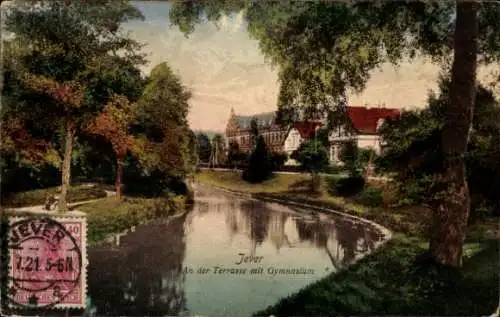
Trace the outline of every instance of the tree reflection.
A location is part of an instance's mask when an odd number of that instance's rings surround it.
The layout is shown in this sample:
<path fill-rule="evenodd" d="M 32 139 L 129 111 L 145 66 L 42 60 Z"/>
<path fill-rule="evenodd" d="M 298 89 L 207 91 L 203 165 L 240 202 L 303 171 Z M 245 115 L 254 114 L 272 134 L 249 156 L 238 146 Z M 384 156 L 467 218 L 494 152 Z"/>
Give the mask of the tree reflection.
<path fill-rule="evenodd" d="M 166 224 L 159 223 L 138 226 L 136 231 L 122 237 L 120 247 L 106 246 L 97 247 L 89 249 L 89 294 L 97 308 L 98 314 L 111 316 L 122 315 L 148 315 L 152 316 L 165 315 L 178 315 L 181 311 L 185 310 L 186 302 L 184 291 L 184 276 L 181 271 L 186 249 L 184 228 L 187 215 L 172 219 Z"/>

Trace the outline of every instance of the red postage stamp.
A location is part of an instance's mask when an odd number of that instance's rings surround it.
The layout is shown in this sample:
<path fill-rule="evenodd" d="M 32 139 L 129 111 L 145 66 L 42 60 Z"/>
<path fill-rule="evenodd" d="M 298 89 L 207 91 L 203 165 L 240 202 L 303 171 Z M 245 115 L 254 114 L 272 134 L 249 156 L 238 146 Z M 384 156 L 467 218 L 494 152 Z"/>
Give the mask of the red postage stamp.
<path fill-rule="evenodd" d="M 84 308 L 86 297 L 86 268 L 87 264 L 86 249 L 86 222 L 84 217 L 52 217 L 48 218 L 26 217 L 15 217 L 10 220 L 9 246 L 10 254 L 10 270 L 9 279 L 10 283 L 8 291 L 11 304 L 18 307 L 35 308 Z"/>

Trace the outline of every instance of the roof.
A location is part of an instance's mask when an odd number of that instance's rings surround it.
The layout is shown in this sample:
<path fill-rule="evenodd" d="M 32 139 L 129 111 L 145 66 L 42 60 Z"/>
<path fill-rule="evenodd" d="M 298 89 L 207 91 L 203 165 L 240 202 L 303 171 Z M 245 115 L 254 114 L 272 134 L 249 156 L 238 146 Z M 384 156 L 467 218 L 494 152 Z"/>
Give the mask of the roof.
<path fill-rule="evenodd" d="M 276 112 L 266 112 L 268 113 L 263 113 L 247 116 L 241 116 L 235 115 L 234 117 L 238 125 L 241 129 L 250 129 L 251 120 L 255 118 L 257 120 L 258 126 L 259 127 L 266 127 L 270 126 L 274 124 L 276 119 Z"/>
<path fill-rule="evenodd" d="M 378 108 L 373 108 L 357 107 L 347 106 L 347 114 L 350 119 L 352 123 L 354 128 L 360 133 L 373 134 L 377 133 L 377 129 L 380 119 L 386 120 L 386 119 L 398 117 L 400 114 L 400 109 Z"/>
<path fill-rule="evenodd" d="M 314 134 L 317 128 L 317 127 L 321 126 L 321 122 L 294 122 L 292 126 L 292 128 L 293 128 L 297 129 L 300 135 L 303 139 L 310 139 Z"/>

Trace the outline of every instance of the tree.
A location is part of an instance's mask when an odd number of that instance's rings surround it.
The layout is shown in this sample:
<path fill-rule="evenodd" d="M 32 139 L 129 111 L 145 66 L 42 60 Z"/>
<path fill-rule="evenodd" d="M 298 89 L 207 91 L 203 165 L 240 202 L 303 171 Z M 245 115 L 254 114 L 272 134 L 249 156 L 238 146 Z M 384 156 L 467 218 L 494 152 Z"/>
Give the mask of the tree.
<path fill-rule="evenodd" d="M 223 13 L 243 11 L 246 17 L 250 34 L 259 41 L 261 50 L 279 69 L 280 88 L 279 99 L 279 109 L 299 108 L 307 115 L 322 112 L 342 112 L 347 89 L 362 92 L 372 70 L 385 61 L 396 64 L 406 57 L 412 58 L 420 54 L 430 55 L 436 62 L 446 63 L 455 51 L 454 65 L 465 64 L 463 69 L 452 67 L 453 86 L 463 86 L 459 89 L 454 88 L 450 101 L 463 100 L 456 105 L 453 101 L 448 108 L 448 128 L 444 130 L 441 142 L 448 147 L 443 171 L 443 181 L 449 192 L 436 212 L 436 228 L 431 243 L 431 254 L 436 261 L 444 265 L 460 266 L 460 258 L 464 235 L 464 221 L 469 213 L 466 206 L 450 202 L 451 196 L 457 202 L 464 202 L 464 198 L 454 196 L 468 196 L 463 179 L 463 162 L 456 158 L 462 156 L 468 136 L 467 127 L 473 107 L 474 84 L 476 59 L 485 64 L 498 63 L 500 59 L 500 26 L 497 22 L 500 18 L 500 8 L 493 3 L 482 2 L 480 11 L 477 2 L 440 3 L 419 1 L 407 2 L 382 1 L 375 4 L 359 1 L 332 2 L 260 2 L 240 0 L 221 3 L 209 2 L 177 1 L 171 11 L 171 21 L 188 34 L 201 19 L 203 12 L 210 21 L 217 21 Z M 452 161 L 462 167 L 451 168 L 450 156 L 455 157 Z M 453 136 L 445 131 L 454 131 Z"/>
<path fill-rule="evenodd" d="M 106 78 L 103 74 L 110 75 L 106 70 L 111 60 L 135 65 L 143 62 L 142 55 L 136 53 L 140 46 L 121 32 L 120 24 L 130 19 L 142 18 L 141 13 L 125 1 L 107 1 L 103 3 L 45 1 L 33 7 L 31 2 L 18 2 L 8 9 L 5 22 L 6 30 L 14 35 L 11 39 L 7 39 L 10 48 L 16 53 L 11 56 L 15 59 L 12 75 L 11 86 L 12 98 L 17 101 L 14 111 L 26 117 L 27 124 L 35 126 L 37 131 L 44 131 L 45 136 L 55 134 L 52 132 L 63 129 L 64 133 L 62 169 L 62 183 L 59 206 L 61 212 L 67 211 L 66 198 L 69 186 L 71 161 L 74 139 L 82 124 L 100 112 L 110 95 L 110 81 L 121 82 L 122 78 Z"/>
<path fill-rule="evenodd" d="M 198 149 L 198 155 L 201 162 L 209 162 L 209 159 L 211 155 L 211 146 L 209 137 L 204 133 L 198 133 L 197 135 Z"/>
<path fill-rule="evenodd" d="M 193 148 L 190 144 L 190 137 L 191 131 L 188 125 L 187 116 L 189 108 L 188 102 L 191 94 L 167 63 L 161 63 L 153 68 L 148 78 L 144 92 L 138 102 L 136 119 L 131 128 L 131 133 L 136 137 L 136 145 L 134 151 L 142 168 L 141 175 L 129 176 L 145 184 L 149 181 L 144 178 L 153 175 L 158 178 L 158 186 L 168 186 L 168 179 L 174 185 L 184 181 L 187 176 L 193 172 Z"/>
<path fill-rule="evenodd" d="M 355 140 L 349 140 L 344 142 L 341 149 L 340 154 L 340 159 L 344 164 L 351 177 L 355 177 L 360 175 L 359 171 L 360 165 L 359 163 L 360 153 L 359 149 Z"/>
<path fill-rule="evenodd" d="M 248 167 L 244 170 L 243 175 L 243 179 L 248 182 L 253 183 L 259 183 L 269 178 L 272 174 L 268 150 L 264 140 L 263 136 L 259 136 L 257 140 L 257 144 L 254 150 L 251 154 L 249 159 L 249 163 Z"/>
<path fill-rule="evenodd" d="M 287 154 L 282 152 L 272 152 L 270 156 L 270 159 L 273 171 L 277 171 L 281 169 L 284 165 L 288 158 Z"/>
<path fill-rule="evenodd" d="M 242 152 L 239 147 L 238 143 L 234 141 L 229 142 L 228 155 L 227 159 L 229 164 L 233 164 L 240 163 L 246 159 L 247 155 L 247 154 Z"/>
<path fill-rule="evenodd" d="M 212 152 L 211 161 L 214 166 L 220 164 L 220 163 L 225 161 L 225 142 L 223 136 L 220 134 L 216 134 L 212 139 Z"/>
<path fill-rule="evenodd" d="M 446 119 L 441 135 L 441 141 L 443 156 L 442 176 L 440 180 L 444 188 L 440 202 L 434 212 L 435 222 L 430 241 L 430 252 L 438 263 L 454 266 L 462 266 L 462 248 L 466 235 L 466 228 L 470 210 L 470 197 L 466 177 L 465 162 L 463 157 L 467 150 L 476 95 L 476 76 L 478 45 L 478 18 L 479 2 L 457 2 L 457 13 L 454 40 L 454 56 L 451 74 L 449 101 L 444 110 Z"/>
<path fill-rule="evenodd" d="M 319 188 L 319 178 L 318 174 L 324 171 L 328 168 L 329 164 L 328 152 L 327 151 L 320 141 L 312 139 L 308 141 L 303 143 L 302 143 L 298 149 L 292 153 L 291 158 L 299 162 L 304 170 L 311 173 L 312 179 L 312 183 L 311 183 L 313 192 L 316 192 Z"/>
<path fill-rule="evenodd" d="M 103 113 L 87 125 L 86 129 L 89 133 L 99 135 L 103 137 L 111 143 L 116 159 L 116 172 L 115 183 L 117 198 L 121 200 L 122 186 L 122 180 L 125 156 L 134 148 L 134 141 L 132 137 L 128 132 L 131 123 L 133 118 L 132 106 L 127 98 L 123 96 L 115 95 L 105 107 Z"/>
<path fill-rule="evenodd" d="M 428 107 L 422 110 L 404 112 L 400 118 L 388 121 L 381 129 L 382 136 L 388 142 L 383 154 L 377 161 L 377 167 L 386 172 L 396 172 L 395 178 L 398 184 L 399 189 L 411 203 L 433 205 L 440 200 L 436 196 L 439 192 L 439 183 L 435 177 L 440 171 L 443 154 L 439 140 L 445 120 L 443 113 L 446 105 L 449 101 L 449 79 L 443 79 L 440 85 L 440 92 L 438 96 L 433 94 L 429 96 Z M 497 198 L 500 194 L 499 188 L 500 168 L 498 157 L 500 157 L 500 123 L 496 119 L 500 114 L 500 104 L 489 90 L 479 86 L 477 92 L 471 137 L 465 157 L 468 187 L 471 192 L 471 216 L 476 217 L 487 215 L 500 214 L 500 205 Z"/>

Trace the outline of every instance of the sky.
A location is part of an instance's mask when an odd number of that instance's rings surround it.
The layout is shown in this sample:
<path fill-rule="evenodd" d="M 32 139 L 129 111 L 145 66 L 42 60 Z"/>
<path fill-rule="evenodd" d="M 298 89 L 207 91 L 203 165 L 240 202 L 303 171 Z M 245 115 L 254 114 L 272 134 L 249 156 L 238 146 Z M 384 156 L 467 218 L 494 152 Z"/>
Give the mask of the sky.
<path fill-rule="evenodd" d="M 211 23 L 197 25 L 195 31 L 187 38 L 175 26 L 171 26 L 168 18 L 170 6 L 169 2 L 139 1 L 132 2 L 145 16 L 145 21 L 132 21 L 125 24 L 124 28 L 132 37 L 145 45 L 143 51 L 148 54 L 149 64 L 142 69 L 146 75 L 157 64 L 167 62 L 180 77 L 182 81 L 193 93 L 190 103 L 189 121 L 191 128 L 195 130 L 224 131 L 232 108 L 236 114 L 248 115 L 277 110 L 277 97 L 279 90 L 277 71 L 271 67 L 259 50 L 258 41 L 251 39 L 246 30 L 245 22 L 241 15 L 230 18 L 222 18 L 219 29 Z M 428 90 L 436 88 L 436 82 L 439 70 L 437 66 L 424 61 L 404 63 L 397 68 L 388 64 L 382 65 L 381 69 L 373 72 L 365 90 L 360 95 L 348 94 L 349 105 L 375 107 L 380 105 L 391 108 L 419 108 L 425 106 Z M 489 70 L 479 69 L 478 78 L 485 78 Z"/>
<path fill-rule="evenodd" d="M 175 26 L 171 26 L 168 17 L 170 4 L 163 2 L 131 2 L 145 15 L 145 20 L 140 22 L 134 21 L 124 27 L 131 32 L 132 37 L 145 44 L 144 51 L 148 53 L 150 62 L 144 70 L 147 74 L 154 65 L 166 61 L 177 73 L 193 94 L 190 104 L 189 122 L 192 129 L 197 130 L 224 131 L 232 106 L 236 114 L 247 115 L 276 110 L 279 87 L 277 73 L 266 60 L 258 48 L 258 41 L 251 39 L 246 30 L 246 26 L 241 15 L 231 18 L 223 18 L 218 29 L 211 23 L 197 25 L 194 33 L 187 38 Z M 349 104 L 353 106 L 366 106 L 371 107 L 384 106 L 390 108 L 420 108 L 425 106 L 429 90 L 435 90 L 440 68 L 428 62 L 422 60 L 415 62 L 402 64 L 397 68 L 388 64 L 382 65 L 381 69 L 374 71 L 363 93 L 359 95 L 349 94 Z M 485 78 L 487 70 L 479 69 L 479 78 Z"/>

